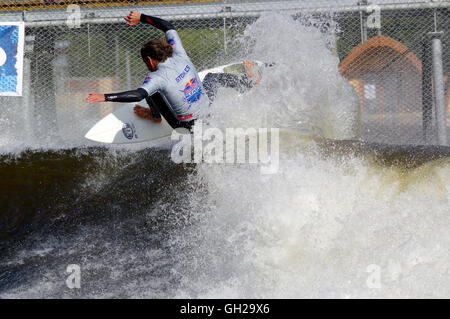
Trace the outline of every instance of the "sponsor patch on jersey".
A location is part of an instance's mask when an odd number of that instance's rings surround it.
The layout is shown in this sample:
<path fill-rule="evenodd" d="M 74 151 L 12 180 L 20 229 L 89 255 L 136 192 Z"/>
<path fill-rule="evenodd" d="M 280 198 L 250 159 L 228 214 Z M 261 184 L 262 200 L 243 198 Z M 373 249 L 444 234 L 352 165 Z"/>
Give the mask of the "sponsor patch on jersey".
<path fill-rule="evenodd" d="M 147 76 L 144 81 L 143 84 L 146 84 L 150 82 L 151 81 L 151 77 L 149 76 Z"/>
<path fill-rule="evenodd" d="M 172 46 L 176 43 L 175 42 L 173 39 L 169 39 L 168 42 L 169 45 Z"/>
<path fill-rule="evenodd" d="M 192 78 L 187 82 L 183 91 L 185 95 L 185 98 L 188 103 L 192 103 L 197 101 L 200 99 L 201 93 L 201 87 L 197 79 L 195 77 L 193 78 Z"/>
<path fill-rule="evenodd" d="M 186 66 L 182 73 L 181 73 L 177 76 L 176 81 L 177 83 L 181 81 L 189 71 L 190 70 L 190 66 L 188 65 L 186 65 Z"/>

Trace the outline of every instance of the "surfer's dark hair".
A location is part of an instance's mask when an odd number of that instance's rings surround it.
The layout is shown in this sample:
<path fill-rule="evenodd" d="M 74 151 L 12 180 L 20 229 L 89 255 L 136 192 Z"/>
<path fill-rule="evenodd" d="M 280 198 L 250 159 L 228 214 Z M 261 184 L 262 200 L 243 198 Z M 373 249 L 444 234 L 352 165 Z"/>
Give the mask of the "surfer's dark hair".
<path fill-rule="evenodd" d="M 141 57 L 145 62 L 149 56 L 150 57 L 163 63 L 167 58 L 172 57 L 173 53 L 173 48 L 165 41 L 161 39 L 151 39 L 141 47 Z"/>

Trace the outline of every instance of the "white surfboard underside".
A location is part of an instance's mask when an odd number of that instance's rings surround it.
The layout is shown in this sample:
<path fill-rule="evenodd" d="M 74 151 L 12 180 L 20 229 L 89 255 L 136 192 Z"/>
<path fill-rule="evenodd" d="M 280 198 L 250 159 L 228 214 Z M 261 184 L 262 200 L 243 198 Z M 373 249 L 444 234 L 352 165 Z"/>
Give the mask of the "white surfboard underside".
<path fill-rule="evenodd" d="M 124 105 L 98 122 L 86 133 L 85 138 L 93 141 L 111 144 L 123 144 L 144 142 L 168 136 L 172 133 L 172 129 L 168 123 L 163 119 L 161 123 L 157 123 L 137 117 L 133 110 L 135 103 L 132 103 Z"/>

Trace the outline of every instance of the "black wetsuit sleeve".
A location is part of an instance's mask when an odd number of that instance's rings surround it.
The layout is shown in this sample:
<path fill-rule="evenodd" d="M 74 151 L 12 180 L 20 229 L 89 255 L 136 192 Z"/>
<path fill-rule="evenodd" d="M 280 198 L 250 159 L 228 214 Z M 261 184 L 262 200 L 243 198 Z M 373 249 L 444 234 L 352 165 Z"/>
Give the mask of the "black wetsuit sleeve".
<path fill-rule="evenodd" d="M 128 91 L 117 93 L 105 94 L 105 101 L 114 102 L 137 102 L 142 100 L 148 97 L 148 92 L 142 88 L 138 88 L 137 90 Z"/>
<path fill-rule="evenodd" d="M 155 17 L 146 15 L 145 14 L 141 14 L 140 22 L 144 23 L 148 23 L 160 30 L 164 32 L 166 32 L 169 30 L 175 30 L 175 28 L 172 23 L 169 22 L 160 18 Z"/>

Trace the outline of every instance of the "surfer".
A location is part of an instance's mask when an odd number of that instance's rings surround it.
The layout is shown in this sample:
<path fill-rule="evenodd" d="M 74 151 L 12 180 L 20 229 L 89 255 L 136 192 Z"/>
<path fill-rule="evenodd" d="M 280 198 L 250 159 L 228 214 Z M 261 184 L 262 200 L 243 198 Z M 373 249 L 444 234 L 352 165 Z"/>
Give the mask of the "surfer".
<path fill-rule="evenodd" d="M 137 102 L 145 99 L 151 108 L 146 108 L 139 105 L 134 106 L 134 111 L 137 116 L 157 122 L 161 122 L 161 114 L 173 128 L 182 127 L 191 129 L 195 119 L 199 116 L 201 112 L 209 107 L 210 101 L 203 87 L 195 67 L 185 52 L 178 34 L 173 25 L 169 22 L 159 18 L 142 14 L 136 11 L 132 11 L 125 19 L 128 25 L 133 26 L 140 22 L 148 23 L 164 32 L 166 41 L 159 39 L 151 39 L 141 47 L 141 56 L 149 71 L 142 85 L 135 90 L 108 94 L 90 93 L 86 101 L 90 103 L 103 102 Z"/>

